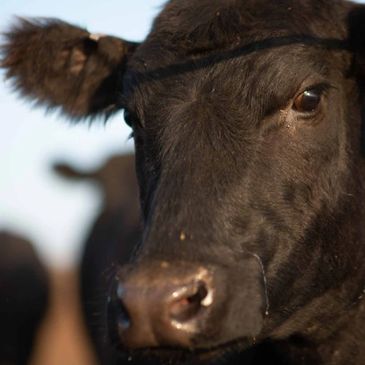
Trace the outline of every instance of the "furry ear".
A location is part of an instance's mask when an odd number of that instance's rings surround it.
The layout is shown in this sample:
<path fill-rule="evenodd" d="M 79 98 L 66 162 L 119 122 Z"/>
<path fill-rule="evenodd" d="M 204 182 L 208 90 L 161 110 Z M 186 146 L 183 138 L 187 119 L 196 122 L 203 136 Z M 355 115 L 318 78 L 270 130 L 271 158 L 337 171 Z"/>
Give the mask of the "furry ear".
<path fill-rule="evenodd" d="M 117 102 L 124 70 L 128 56 L 133 53 L 138 44 L 125 41 L 116 37 L 92 35 L 85 30 L 55 19 L 38 19 L 18 19 L 17 23 L 5 35 L 5 43 L 1 48 L 2 58 L 1 67 L 6 68 L 6 76 L 12 80 L 16 90 L 20 91 L 21 95 L 49 109 L 59 107 L 69 118 L 78 120 L 89 117 L 103 116 L 107 117 L 118 109 Z"/>

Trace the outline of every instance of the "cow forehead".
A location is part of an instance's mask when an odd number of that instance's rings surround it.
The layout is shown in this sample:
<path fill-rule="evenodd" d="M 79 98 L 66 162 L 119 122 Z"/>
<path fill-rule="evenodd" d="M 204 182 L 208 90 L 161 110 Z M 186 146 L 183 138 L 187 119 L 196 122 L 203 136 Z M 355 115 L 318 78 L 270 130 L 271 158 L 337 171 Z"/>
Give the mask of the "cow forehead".
<path fill-rule="evenodd" d="M 260 0 L 204 0 L 198 1 L 190 0 L 184 1 L 172 0 L 167 5 L 155 22 L 150 35 L 150 40 L 163 38 L 163 42 L 178 50 L 208 50 L 214 48 L 232 47 L 241 43 L 246 43 L 256 40 L 286 35 L 303 34 L 324 38 L 340 36 L 346 37 L 346 18 L 348 3 L 343 1 L 311 0 L 282 0 L 278 1 Z"/>
<path fill-rule="evenodd" d="M 271 62 L 278 63 L 281 56 L 280 67 L 289 71 L 293 63 L 298 65 L 297 53 L 303 54 L 302 65 L 303 70 L 309 51 L 300 49 L 302 45 L 316 45 L 323 48 L 341 48 L 346 37 L 345 22 L 345 3 L 341 1 L 307 0 L 296 1 L 282 0 L 278 3 L 265 0 L 226 0 L 174 1 L 169 2 L 155 22 L 151 32 L 144 43 L 140 46 L 129 64 L 129 68 L 134 78 L 133 82 L 149 80 L 156 81 L 175 78 L 180 75 L 183 80 L 190 72 L 195 72 L 195 77 L 202 77 L 198 74 L 199 68 L 202 74 L 206 74 L 207 69 L 223 71 L 222 63 L 234 65 L 233 59 L 238 58 L 236 65 L 240 63 L 241 70 L 249 68 L 247 60 L 252 57 L 257 62 L 263 58 L 258 50 L 267 50 L 266 55 L 276 53 L 277 58 L 272 57 Z M 286 63 L 281 51 L 274 50 L 285 46 L 293 49 L 285 56 L 292 61 Z M 132 77 L 126 77 L 128 83 Z"/>

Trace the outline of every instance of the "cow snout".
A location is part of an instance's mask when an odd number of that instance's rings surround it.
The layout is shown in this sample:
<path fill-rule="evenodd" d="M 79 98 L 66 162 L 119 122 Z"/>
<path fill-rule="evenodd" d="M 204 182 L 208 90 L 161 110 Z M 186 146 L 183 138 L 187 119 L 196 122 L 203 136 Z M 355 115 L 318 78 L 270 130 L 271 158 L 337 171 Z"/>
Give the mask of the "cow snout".
<path fill-rule="evenodd" d="M 262 269 L 258 261 L 253 257 L 248 257 L 238 266 L 201 265 L 190 263 L 146 262 L 123 267 L 117 275 L 109 302 L 108 311 L 109 332 L 112 342 L 123 350 L 134 350 L 150 348 L 178 348 L 192 350 L 213 348 L 239 339 L 256 337 L 260 333 L 263 323 L 263 315 L 268 307 L 265 297 L 265 288 Z"/>
<path fill-rule="evenodd" d="M 204 329 L 204 323 L 208 321 L 214 306 L 215 294 L 214 282 L 212 273 L 203 267 L 193 268 L 173 268 L 165 262 L 161 262 L 159 266 L 155 265 L 123 275 L 119 275 L 109 307 L 109 322 L 112 331 L 122 346 L 131 349 L 168 346 L 191 347 L 193 338 L 199 335 Z"/>

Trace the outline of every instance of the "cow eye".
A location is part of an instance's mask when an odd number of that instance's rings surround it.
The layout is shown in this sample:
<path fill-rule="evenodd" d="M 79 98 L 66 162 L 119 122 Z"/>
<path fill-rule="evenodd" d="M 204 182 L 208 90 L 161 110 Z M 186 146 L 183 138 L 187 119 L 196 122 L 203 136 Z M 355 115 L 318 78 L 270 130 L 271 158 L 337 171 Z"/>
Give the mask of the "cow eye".
<path fill-rule="evenodd" d="M 294 101 L 293 108 L 295 110 L 301 113 L 314 113 L 318 108 L 320 104 L 322 98 L 323 90 L 322 88 L 312 88 L 306 90 L 296 97 Z"/>

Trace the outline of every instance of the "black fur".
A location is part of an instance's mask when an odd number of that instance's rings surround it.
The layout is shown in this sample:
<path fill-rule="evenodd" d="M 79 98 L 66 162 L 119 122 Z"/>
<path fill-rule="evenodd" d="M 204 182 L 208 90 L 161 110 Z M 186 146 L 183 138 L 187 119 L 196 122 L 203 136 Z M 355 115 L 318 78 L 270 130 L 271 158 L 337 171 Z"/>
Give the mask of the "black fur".
<path fill-rule="evenodd" d="M 121 81 L 107 96 L 118 100 L 118 105 L 127 111 L 128 123 L 132 125 L 136 148 L 136 161 L 144 223 L 143 237 L 138 251 L 131 261 L 139 268 L 151 260 L 165 260 L 177 263 L 190 262 L 212 266 L 224 271 L 226 297 L 220 301 L 221 314 L 210 318 L 209 331 L 195 335 L 193 353 L 184 353 L 187 363 L 218 359 L 220 354 L 254 351 L 252 364 L 261 364 L 266 356 L 272 356 L 272 362 L 294 365 L 303 364 L 363 364 L 365 360 L 365 305 L 362 301 L 365 284 L 365 211 L 363 207 L 365 172 L 362 143 L 364 75 L 364 7 L 340 0 L 246 0 L 170 0 L 157 18 L 147 39 L 129 54 L 124 54 Z M 247 308 L 241 299 L 247 277 L 242 274 L 249 255 L 255 255 L 263 265 L 261 275 L 265 280 L 266 306 L 261 309 L 261 300 L 252 303 L 252 316 L 259 316 L 263 323 L 259 335 L 252 339 L 245 334 L 245 324 L 239 317 Z M 13 52 L 38 59 L 34 52 L 26 53 L 27 47 L 17 45 L 16 39 L 24 32 L 15 29 L 8 37 L 4 66 L 23 92 L 53 103 L 53 93 L 44 86 L 39 93 L 34 85 L 29 89 L 24 82 L 31 77 L 11 61 Z M 298 96 L 311 89 L 320 90 L 320 101 L 315 112 L 303 112 L 295 106 Z M 71 116 L 75 114 L 65 99 L 66 93 L 58 101 Z M 255 283 L 253 292 L 261 299 L 265 291 Z M 87 90 L 75 98 L 92 101 Z M 57 80 L 68 80 L 67 74 L 57 74 Z M 88 116 L 86 109 L 80 108 L 79 116 Z M 45 73 L 45 80 L 52 80 L 52 74 Z M 165 351 L 155 351 L 159 357 L 164 357 Z M 47 67 L 52 67 L 52 59 L 48 59 Z M 167 362 L 175 356 L 168 353 Z"/>

